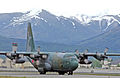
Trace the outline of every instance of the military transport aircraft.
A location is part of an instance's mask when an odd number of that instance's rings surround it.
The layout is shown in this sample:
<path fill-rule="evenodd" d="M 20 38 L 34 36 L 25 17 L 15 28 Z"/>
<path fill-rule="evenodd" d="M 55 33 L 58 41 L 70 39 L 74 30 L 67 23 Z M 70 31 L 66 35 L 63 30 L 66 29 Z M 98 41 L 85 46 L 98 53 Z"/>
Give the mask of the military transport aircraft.
<path fill-rule="evenodd" d="M 31 23 L 28 23 L 27 33 L 27 37 L 26 52 L 17 52 L 17 44 L 15 43 L 13 43 L 13 51 L 6 52 L 4 51 L 0 51 L 0 55 L 4 55 L 10 59 L 15 63 L 24 63 L 25 61 L 25 59 L 21 59 L 25 57 L 30 61 L 30 62 L 38 71 L 39 72 L 41 73 L 39 74 L 46 74 L 46 72 L 57 72 L 61 75 L 65 75 L 63 74 L 68 73 L 68 75 L 72 75 L 74 70 L 76 70 L 78 66 L 79 62 L 81 64 L 88 64 L 92 63 L 92 62 L 88 60 L 88 56 L 92 56 L 99 60 L 99 61 L 103 60 L 109 56 L 120 56 L 120 54 L 114 53 L 110 54 L 110 53 L 108 54 L 106 53 L 108 49 L 106 49 L 104 53 L 101 54 L 97 53 L 89 53 L 87 52 L 83 53 L 79 53 L 77 49 L 74 53 L 70 53 L 56 52 L 40 52 L 40 46 L 36 52 L 35 47 L 33 37 L 31 26 Z"/>

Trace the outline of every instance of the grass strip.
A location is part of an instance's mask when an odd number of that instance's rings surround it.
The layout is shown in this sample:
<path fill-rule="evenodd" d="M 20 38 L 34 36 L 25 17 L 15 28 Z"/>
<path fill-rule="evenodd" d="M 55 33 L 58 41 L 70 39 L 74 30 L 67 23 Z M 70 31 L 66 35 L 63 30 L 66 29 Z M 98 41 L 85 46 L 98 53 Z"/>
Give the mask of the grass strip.
<path fill-rule="evenodd" d="M 28 78 L 26 77 L 18 77 L 6 76 L 0 76 L 0 78 Z"/>
<path fill-rule="evenodd" d="M 74 73 L 74 75 L 90 75 L 103 76 L 120 76 L 120 74 L 103 74 L 91 73 Z"/>

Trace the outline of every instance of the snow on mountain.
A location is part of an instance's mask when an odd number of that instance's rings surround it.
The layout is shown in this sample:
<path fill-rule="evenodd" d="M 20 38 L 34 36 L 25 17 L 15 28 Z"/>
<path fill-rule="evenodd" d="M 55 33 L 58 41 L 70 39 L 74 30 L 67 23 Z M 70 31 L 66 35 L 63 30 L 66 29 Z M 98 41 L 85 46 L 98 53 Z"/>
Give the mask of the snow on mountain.
<path fill-rule="evenodd" d="M 96 21 L 100 22 L 99 23 L 100 30 L 102 27 L 102 21 L 105 20 L 106 20 L 107 24 L 103 31 L 106 31 L 109 27 L 111 25 L 115 22 L 118 22 L 116 23 L 120 24 L 120 21 L 113 16 L 115 15 L 110 15 L 98 16 L 94 16 L 80 15 L 76 15 L 78 16 L 73 17 L 75 18 L 71 17 L 76 20 L 75 17 L 77 18 L 77 22 L 79 20 L 81 24 L 83 24 L 85 26 L 89 26 L 91 22 Z M 120 17 L 120 14 L 117 16 Z"/>
<path fill-rule="evenodd" d="M 120 14 L 118 14 L 118 17 L 120 17 Z"/>
<path fill-rule="evenodd" d="M 60 20 L 60 18 L 58 16 L 56 17 L 59 22 Z"/>
<path fill-rule="evenodd" d="M 28 21 L 32 19 L 33 18 L 38 19 L 42 19 L 43 20 L 45 19 L 41 18 L 38 16 L 41 11 L 40 11 L 33 10 L 29 11 L 25 13 L 20 17 L 12 17 L 14 18 L 10 21 L 13 22 L 9 24 L 15 26 L 19 24 L 23 24 L 24 21 Z M 46 19 L 45 21 L 47 22 Z"/>
<path fill-rule="evenodd" d="M 99 23 L 99 25 L 98 25 L 100 29 L 100 30 L 105 31 L 115 22 L 118 22 L 116 23 L 120 24 L 120 21 L 113 16 L 115 15 L 111 15 L 97 16 L 93 16 L 81 15 L 77 14 L 76 16 L 73 16 L 69 18 L 73 19 L 84 26 L 90 26 L 90 23 L 94 21 L 98 21 Z M 29 21 L 32 19 L 32 18 L 40 20 L 38 19 L 40 19 L 46 22 L 47 23 L 49 22 L 46 20 L 47 19 L 38 15 L 44 10 L 32 10 L 30 11 L 29 11 L 25 13 L 23 13 L 23 15 L 19 17 L 13 17 L 13 19 L 11 19 L 11 23 L 7 26 L 13 26 L 13 27 L 19 24 L 20 25 L 24 23 L 22 22 Z M 63 16 L 55 16 L 58 21 L 61 21 L 61 19 L 68 20 L 68 18 Z M 106 27 L 103 28 L 105 29 L 102 28 L 103 22 L 104 19 L 107 23 L 106 22 Z M 73 21 L 69 21 L 72 23 L 74 29 L 75 27 L 76 29 L 75 25 L 76 25 Z M 120 14 L 118 16 L 120 19 Z M 63 21 L 62 24 L 64 24 Z"/>
<path fill-rule="evenodd" d="M 92 17 L 90 17 L 86 15 L 76 15 L 78 16 L 74 16 L 77 18 L 78 18 L 78 20 L 82 23 L 80 24 L 86 25 L 87 24 L 88 26 L 92 19 L 90 18 Z"/>
<path fill-rule="evenodd" d="M 79 41 L 93 37 L 98 35 L 104 32 L 104 31 L 108 31 L 113 29 L 114 28 L 118 28 L 116 27 L 120 26 L 120 15 L 110 15 L 98 16 L 94 16 L 80 15 L 68 17 L 61 16 L 57 16 L 45 10 L 39 11 L 32 11 L 34 10 L 23 13 L 15 13 L 1 14 L 0 17 L 0 21 L 1 25 L 0 26 L 2 29 L 0 29 L 1 31 L 0 35 L 3 35 L 10 38 L 19 38 L 24 39 L 26 35 L 25 36 L 26 31 L 26 27 L 28 22 L 31 22 L 34 30 L 36 34 L 35 35 L 35 39 L 38 40 L 59 43 L 67 43 L 65 44 L 71 43 L 74 41 Z M 17 32 L 17 34 L 14 33 Z M 7 28 L 4 28 L 5 27 Z"/>

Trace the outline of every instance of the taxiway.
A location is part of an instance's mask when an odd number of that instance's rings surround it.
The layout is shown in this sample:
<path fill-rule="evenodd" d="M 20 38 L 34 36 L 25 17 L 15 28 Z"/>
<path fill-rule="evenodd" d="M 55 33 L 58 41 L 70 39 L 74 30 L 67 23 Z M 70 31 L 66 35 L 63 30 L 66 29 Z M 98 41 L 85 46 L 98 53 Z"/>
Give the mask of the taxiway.
<path fill-rule="evenodd" d="M 74 75 L 66 75 L 68 74 L 62 75 L 58 75 L 58 73 L 54 72 L 49 72 L 45 75 L 40 75 L 37 71 L 36 69 L 8 69 L 0 68 L 0 76 L 8 76 L 21 77 L 36 78 L 120 78 L 120 70 L 116 70 L 106 69 L 90 69 L 78 68 L 75 72 L 74 70 Z M 105 76 L 100 74 L 108 74 Z M 98 75 L 95 75 L 96 73 Z M 112 76 L 110 75 L 113 74 Z M 94 75 L 92 75 L 93 73 Z"/>

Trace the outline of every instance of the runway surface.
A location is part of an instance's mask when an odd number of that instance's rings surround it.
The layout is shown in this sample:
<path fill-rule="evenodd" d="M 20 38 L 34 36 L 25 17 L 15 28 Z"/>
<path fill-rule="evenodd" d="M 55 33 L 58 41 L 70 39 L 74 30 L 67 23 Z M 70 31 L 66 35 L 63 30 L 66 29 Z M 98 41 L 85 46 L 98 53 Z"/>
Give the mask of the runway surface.
<path fill-rule="evenodd" d="M 94 73 L 95 74 L 120 74 L 120 70 L 116 70 L 106 69 L 82 69 L 84 68 L 80 69 L 77 69 L 74 73 L 74 75 L 66 75 L 68 74 L 62 75 L 58 75 L 58 73 L 54 72 L 50 73 L 49 71 L 47 74 L 48 75 L 41 75 L 36 71 L 38 70 L 32 69 L 1 69 L 0 67 L 0 76 L 11 76 L 20 77 L 24 77 L 39 78 L 120 78 L 120 76 L 108 76 L 94 75 L 83 75 L 87 73 L 92 74 Z M 84 74 L 79 74 L 82 73 Z M 92 73 L 91 72 L 92 70 Z"/>

